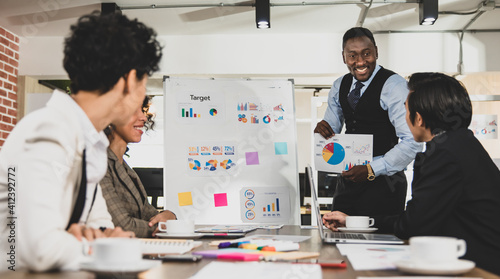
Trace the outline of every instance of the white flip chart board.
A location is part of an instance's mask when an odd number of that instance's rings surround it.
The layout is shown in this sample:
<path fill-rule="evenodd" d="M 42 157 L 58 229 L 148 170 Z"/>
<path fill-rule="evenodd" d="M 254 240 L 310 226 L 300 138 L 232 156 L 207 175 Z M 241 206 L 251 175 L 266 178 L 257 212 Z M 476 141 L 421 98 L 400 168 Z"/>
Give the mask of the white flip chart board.
<path fill-rule="evenodd" d="M 192 219 L 197 224 L 242 224 L 249 223 L 300 224 L 299 191 L 297 157 L 297 142 L 294 101 L 293 80 L 211 79 L 164 77 L 164 159 L 164 185 L 165 207 L 175 212 L 179 219 Z"/>

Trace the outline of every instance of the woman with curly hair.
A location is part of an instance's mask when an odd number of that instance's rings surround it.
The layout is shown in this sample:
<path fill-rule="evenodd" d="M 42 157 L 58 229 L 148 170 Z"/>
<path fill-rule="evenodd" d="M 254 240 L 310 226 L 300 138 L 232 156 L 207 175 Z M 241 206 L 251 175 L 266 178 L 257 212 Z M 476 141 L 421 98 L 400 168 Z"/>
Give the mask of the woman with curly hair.
<path fill-rule="evenodd" d="M 150 99 L 147 95 L 142 105 L 125 125 L 110 125 L 104 130 L 110 142 L 110 145 L 107 151 L 108 157 L 108 167 L 106 175 L 100 183 L 106 203 L 114 225 L 121 227 L 126 230 L 135 232 L 137 237 L 150 237 L 155 235 L 157 231 L 157 223 L 176 218 L 175 214 L 168 210 L 159 213 L 147 200 L 147 195 L 144 187 L 137 174 L 123 159 L 128 149 L 127 144 L 131 142 L 140 142 L 144 130 L 152 129 L 154 125 L 153 114 L 149 112 Z"/>
<path fill-rule="evenodd" d="M 119 14 L 101 15 L 99 11 L 81 17 L 71 28 L 71 34 L 65 39 L 63 65 L 71 81 L 71 95 L 55 90 L 46 106 L 25 116 L 15 127 L 5 142 L 0 152 L 0 219 L 5 220 L 15 213 L 15 243 L 6 242 L 12 228 L 4 225 L 0 229 L 0 251 L 15 251 L 15 264 L 9 263 L 12 269 L 28 269 L 32 271 L 65 270 L 77 270 L 88 252 L 86 242 L 105 237 L 133 237 L 134 233 L 114 227 L 98 184 L 106 172 L 106 149 L 109 143 L 102 130 L 111 123 L 121 125 L 133 115 L 144 99 L 148 77 L 158 70 L 162 53 L 155 31 L 138 21 Z M 5 210 L 13 193 L 18 195 L 16 207 L 10 211 Z M 8 263 L 3 259 L 0 263 L 1 270 Z M 12 182 L 13 177 L 20 178 L 16 186 Z"/>

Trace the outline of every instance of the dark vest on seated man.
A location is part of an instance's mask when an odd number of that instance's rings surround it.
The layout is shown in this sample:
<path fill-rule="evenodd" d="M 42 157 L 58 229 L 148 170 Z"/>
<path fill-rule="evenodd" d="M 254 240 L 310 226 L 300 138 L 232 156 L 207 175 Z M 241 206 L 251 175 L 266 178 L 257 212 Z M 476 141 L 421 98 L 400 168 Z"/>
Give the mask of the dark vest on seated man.
<path fill-rule="evenodd" d="M 382 67 L 377 73 L 359 100 L 355 110 L 352 109 L 347 100 L 353 80 L 352 74 L 346 74 L 342 80 L 339 91 L 339 98 L 346 124 L 346 134 L 373 134 L 373 157 L 384 155 L 398 143 L 398 138 L 394 127 L 391 123 L 387 111 L 380 106 L 380 98 L 382 89 L 387 79 L 395 73 Z M 377 176 L 375 180 L 357 183 L 342 179 L 338 181 L 333 200 L 332 210 L 338 210 L 350 215 L 363 215 L 396 214 L 403 212 L 406 198 L 407 182 L 403 170 L 391 176 Z"/>

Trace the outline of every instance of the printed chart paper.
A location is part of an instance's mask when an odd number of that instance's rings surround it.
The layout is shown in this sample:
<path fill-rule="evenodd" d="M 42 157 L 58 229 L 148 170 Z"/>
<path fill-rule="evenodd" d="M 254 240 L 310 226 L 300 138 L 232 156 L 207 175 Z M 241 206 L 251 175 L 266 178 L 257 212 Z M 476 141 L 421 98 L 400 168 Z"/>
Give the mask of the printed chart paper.
<path fill-rule="evenodd" d="M 261 98 L 245 98 L 239 100 L 237 104 L 236 111 L 236 118 L 241 127 L 252 128 L 256 128 L 268 126 L 273 123 L 275 124 L 284 121 L 285 113 L 285 107 L 282 102 L 276 101 L 265 101 Z"/>
<path fill-rule="evenodd" d="M 469 129 L 473 132 L 477 139 L 483 140 L 484 139 L 496 139 L 498 138 L 497 115 L 473 115 Z"/>
<path fill-rule="evenodd" d="M 181 91 L 176 94 L 177 109 L 176 118 L 179 123 L 200 125 L 213 124 L 219 124 L 224 122 L 225 118 L 225 98 L 223 93 L 219 92 L 186 91 Z"/>
<path fill-rule="evenodd" d="M 341 254 L 348 257 L 350 262 L 355 270 L 392 270 L 396 269 L 395 262 L 402 260 L 409 260 L 410 258 L 409 245 L 390 245 L 368 244 L 336 244 Z"/>
<path fill-rule="evenodd" d="M 321 171 L 339 173 L 346 171 L 357 165 L 366 165 L 372 161 L 373 153 L 373 135 L 345 134 L 338 134 L 327 140 L 323 138 L 320 134 L 317 133 L 313 135 L 315 139 L 314 155 L 315 169 Z"/>
<path fill-rule="evenodd" d="M 227 175 L 231 175 L 235 171 L 237 159 L 236 148 L 234 142 L 221 142 L 193 142 L 189 143 L 186 153 L 187 157 L 187 171 L 190 176 L 206 176 Z"/>
<path fill-rule="evenodd" d="M 286 223 L 290 216 L 290 204 L 289 191 L 288 187 L 245 187 L 240 190 L 241 216 L 241 220 L 246 223 Z"/>

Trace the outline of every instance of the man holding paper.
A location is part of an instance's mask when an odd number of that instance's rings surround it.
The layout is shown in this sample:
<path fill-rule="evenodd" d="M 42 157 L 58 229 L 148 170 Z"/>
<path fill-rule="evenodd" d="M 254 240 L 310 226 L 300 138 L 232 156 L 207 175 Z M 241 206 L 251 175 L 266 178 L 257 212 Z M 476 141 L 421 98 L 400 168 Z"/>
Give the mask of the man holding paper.
<path fill-rule="evenodd" d="M 422 150 L 422 145 L 415 142 L 405 120 L 405 110 L 404 103 L 408 94 L 406 79 L 384 68 L 377 64 L 378 50 L 372 33 L 366 28 L 356 27 L 348 30 L 343 36 L 343 60 L 350 72 L 334 82 L 328 97 L 328 107 L 323 120 L 318 123 L 314 131 L 327 139 L 341 132 L 345 120 L 347 134 L 373 134 L 373 160 L 370 164 L 355 166 L 342 173 L 345 187 L 338 187 L 335 192 L 333 202 L 333 210 L 338 210 L 353 215 L 396 214 L 400 213 L 404 210 L 407 187 L 406 177 L 403 172 L 404 168 L 415 158 L 415 154 Z"/>

